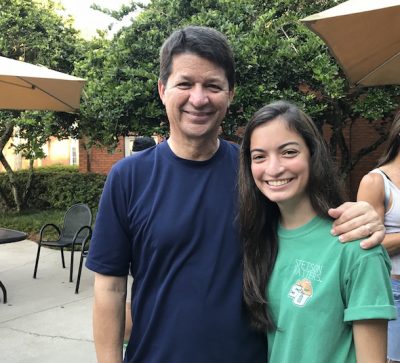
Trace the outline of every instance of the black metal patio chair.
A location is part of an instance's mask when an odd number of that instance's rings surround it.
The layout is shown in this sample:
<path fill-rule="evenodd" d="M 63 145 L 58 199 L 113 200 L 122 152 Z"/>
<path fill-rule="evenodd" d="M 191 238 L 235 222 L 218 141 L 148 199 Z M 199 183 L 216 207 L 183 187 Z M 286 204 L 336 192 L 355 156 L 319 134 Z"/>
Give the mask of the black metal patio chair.
<path fill-rule="evenodd" d="M 43 225 L 40 230 L 40 235 L 33 277 L 36 278 L 40 254 L 41 247 L 44 246 L 56 248 L 60 248 L 61 252 L 62 265 L 65 269 L 64 248 L 71 247 L 71 257 L 69 281 L 72 282 L 74 258 L 74 253 L 77 246 L 82 247 L 86 242 L 90 240 L 92 232 L 91 224 L 92 222 L 92 214 L 88 205 L 82 203 L 78 203 L 70 207 L 66 212 L 64 216 L 63 226 L 60 229 L 57 225 L 50 223 Z M 49 240 L 45 240 L 45 231 L 51 228 L 56 230 L 59 236 L 55 239 Z M 80 280 L 80 273 L 78 273 L 78 277 Z"/>

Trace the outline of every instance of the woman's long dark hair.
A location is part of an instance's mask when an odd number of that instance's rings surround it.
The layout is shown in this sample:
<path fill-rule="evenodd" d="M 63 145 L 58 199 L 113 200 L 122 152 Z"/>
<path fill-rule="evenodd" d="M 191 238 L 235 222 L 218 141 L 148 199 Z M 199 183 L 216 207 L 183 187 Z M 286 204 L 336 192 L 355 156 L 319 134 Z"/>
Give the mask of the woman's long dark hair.
<path fill-rule="evenodd" d="M 391 161 L 397 156 L 400 151 L 400 112 L 398 112 L 394 119 L 392 123 L 385 150 L 382 156 L 378 162 L 378 167 L 385 165 Z"/>
<path fill-rule="evenodd" d="M 284 120 L 289 128 L 299 134 L 304 140 L 310 152 L 310 173 L 307 189 L 312 206 L 317 214 L 328 219 L 328 209 L 340 205 L 343 201 L 343 194 L 334 165 L 325 142 L 322 136 L 311 119 L 295 105 L 285 101 L 278 101 L 263 107 L 257 111 L 247 125 L 243 137 L 240 154 L 239 187 L 239 211 L 240 231 L 243 244 L 244 261 L 243 270 L 243 282 L 244 300 L 249 310 L 252 324 L 257 329 L 263 331 L 276 328 L 274 322 L 269 312 L 266 291 L 267 284 L 275 263 L 278 250 L 277 230 L 280 217 L 280 212 L 277 204 L 268 200 L 258 189 L 252 176 L 251 167 L 250 141 L 253 131 L 260 126 L 279 117 Z"/>

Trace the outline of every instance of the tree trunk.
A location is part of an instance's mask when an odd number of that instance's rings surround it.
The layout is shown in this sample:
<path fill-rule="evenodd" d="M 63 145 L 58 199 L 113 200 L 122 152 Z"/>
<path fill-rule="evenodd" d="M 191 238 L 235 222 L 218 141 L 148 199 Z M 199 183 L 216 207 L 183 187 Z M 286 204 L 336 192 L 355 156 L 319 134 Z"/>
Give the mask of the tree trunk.
<path fill-rule="evenodd" d="M 34 175 L 34 171 L 33 167 L 34 165 L 34 159 L 30 159 L 29 162 L 29 168 L 27 181 L 23 192 L 22 203 L 22 209 L 25 209 L 27 206 L 27 202 L 29 198 L 31 190 L 32 183 Z"/>
<path fill-rule="evenodd" d="M 344 119 L 344 115 L 341 109 L 339 104 L 335 103 L 332 108 L 332 111 L 330 117 L 331 121 L 332 133 L 329 145 L 330 147 L 331 154 L 337 164 L 340 162 L 339 167 L 339 177 L 343 180 L 347 177 L 343 172 L 347 169 L 347 165 L 350 164 L 350 155 L 349 150 L 344 137 L 343 131 L 345 123 Z M 337 155 L 339 150 L 339 156 Z"/>
<path fill-rule="evenodd" d="M 82 137 L 79 141 L 83 147 L 86 153 L 86 172 L 91 172 L 92 151 L 92 146 L 88 143 L 86 138 Z"/>
<path fill-rule="evenodd" d="M 13 198 L 16 206 L 17 211 L 20 212 L 21 210 L 21 200 L 15 176 L 15 174 L 10 166 L 3 153 L 3 150 L 7 143 L 10 139 L 13 133 L 14 128 L 14 124 L 10 121 L 6 123 L 5 132 L 1 135 L 0 140 L 0 162 L 4 167 L 6 171 L 9 181 L 12 193 Z"/>

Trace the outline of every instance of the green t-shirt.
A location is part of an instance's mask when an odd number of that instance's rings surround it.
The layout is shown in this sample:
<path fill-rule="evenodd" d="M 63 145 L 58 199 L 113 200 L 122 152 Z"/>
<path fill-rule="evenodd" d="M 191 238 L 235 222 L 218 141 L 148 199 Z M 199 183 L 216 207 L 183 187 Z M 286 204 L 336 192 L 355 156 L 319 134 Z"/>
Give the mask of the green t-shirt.
<path fill-rule="evenodd" d="M 360 249 L 359 243 L 342 243 L 330 234 L 331 221 L 317 217 L 302 227 L 292 230 L 286 230 L 280 226 L 278 233 L 279 239 L 279 250 L 276 262 L 267 290 L 270 308 L 278 330 L 268 332 L 268 363 L 339 363 L 356 362 L 355 351 L 352 335 L 352 321 L 370 319 L 395 319 L 396 315 L 390 284 L 390 260 L 384 248 L 379 246 L 369 250 Z"/>

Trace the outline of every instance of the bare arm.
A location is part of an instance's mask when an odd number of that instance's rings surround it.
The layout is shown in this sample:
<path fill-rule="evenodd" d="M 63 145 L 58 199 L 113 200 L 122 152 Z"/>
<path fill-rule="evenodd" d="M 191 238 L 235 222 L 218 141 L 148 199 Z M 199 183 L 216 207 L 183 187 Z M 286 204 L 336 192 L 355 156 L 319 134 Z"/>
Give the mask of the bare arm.
<path fill-rule="evenodd" d="M 400 233 L 389 233 L 391 234 L 386 234 L 382 244 L 384 246 L 387 251 L 389 255 L 393 255 L 400 254 Z"/>
<path fill-rule="evenodd" d="M 99 363 L 122 363 L 122 352 L 125 322 L 125 310 L 127 281 L 127 277 L 109 276 L 95 273 L 94 294 L 93 321 L 93 332 L 97 358 Z"/>
<path fill-rule="evenodd" d="M 357 202 L 347 202 L 336 208 L 328 211 L 330 216 L 336 219 L 333 224 L 332 233 L 339 236 L 340 241 L 345 242 L 352 241 L 358 239 L 367 238 L 361 242 L 361 247 L 367 249 L 375 246 L 381 243 L 385 235 L 385 228 L 382 220 L 377 212 L 370 204 L 364 201 L 359 201 Z"/>
<path fill-rule="evenodd" d="M 131 306 L 131 302 L 127 302 L 126 304 L 125 319 L 124 342 L 130 341 L 129 340 L 131 335 L 132 327 L 133 323 L 132 325 Z"/>
<path fill-rule="evenodd" d="M 381 175 L 374 173 L 376 174 L 368 174 L 364 176 L 360 183 L 357 196 L 357 200 L 367 201 L 371 206 L 375 208 L 382 220 L 384 219 L 385 209 L 384 202 L 385 198 L 384 191 L 384 183 Z M 391 234 L 386 234 L 382 244 L 386 249 L 390 255 L 396 254 L 400 253 L 400 233 L 395 233 Z"/>
<path fill-rule="evenodd" d="M 357 362 L 362 363 L 386 363 L 387 345 L 387 320 L 362 320 L 353 322 L 353 332 Z"/>

